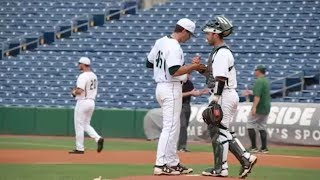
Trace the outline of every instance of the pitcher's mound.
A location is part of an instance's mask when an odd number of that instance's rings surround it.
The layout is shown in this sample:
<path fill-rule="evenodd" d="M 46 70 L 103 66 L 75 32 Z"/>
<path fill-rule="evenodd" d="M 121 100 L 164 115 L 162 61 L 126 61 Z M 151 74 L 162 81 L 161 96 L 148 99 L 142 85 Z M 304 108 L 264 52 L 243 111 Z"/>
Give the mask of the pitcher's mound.
<path fill-rule="evenodd" d="M 227 177 L 219 177 L 203 176 L 196 174 L 190 174 L 192 175 L 188 175 L 172 176 L 137 176 L 125 177 L 118 179 L 121 180 L 161 180 L 165 179 L 168 180 L 216 180 L 239 180 L 238 178 L 232 177 L 234 178 L 230 177 L 226 178 Z"/>

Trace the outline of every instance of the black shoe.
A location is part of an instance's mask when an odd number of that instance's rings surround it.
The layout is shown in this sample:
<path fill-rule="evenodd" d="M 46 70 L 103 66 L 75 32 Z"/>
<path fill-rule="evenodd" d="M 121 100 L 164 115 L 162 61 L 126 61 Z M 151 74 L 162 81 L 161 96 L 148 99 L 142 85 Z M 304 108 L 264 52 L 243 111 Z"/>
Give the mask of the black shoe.
<path fill-rule="evenodd" d="M 177 171 L 172 168 L 167 166 L 168 165 L 159 166 L 155 165 L 154 168 L 154 175 L 179 175 L 181 174 L 180 171 Z"/>
<path fill-rule="evenodd" d="M 260 149 L 259 152 L 260 153 L 266 154 L 270 152 L 269 151 L 268 148 L 263 148 L 265 149 Z"/>
<path fill-rule="evenodd" d="M 256 163 L 257 161 L 257 157 L 253 155 L 250 155 L 249 159 L 246 159 L 244 165 L 243 163 L 240 169 L 239 176 L 240 179 L 245 179 L 251 171 L 253 167 Z"/>
<path fill-rule="evenodd" d="M 176 171 L 178 171 L 182 174 L 188 174 L 193 172 L 193 169 L 192 168 L 188 168 L 184 166 L 179 163 L 177 166 L 175 166 L 169 167 L 175 170 Z"/>
<path fill-rule="evenodd" d="M 97 152 L 100 153 L 102 151 L 104 143 L 104 139 L 102 138 L 100 138 L 97 143 Z"/>
<path fill-rule="evenodd" d="M 75 149 L 71 151 L 69 151 L 69 154 L 84 154 L 84 151 L 80 151 Z"/>
<path fill-rule="evenodd" d="M 191 152 L 191 151 L 185 148 L 181 148 L 183 149 L 180 149 L 177 151 L 182 152 Z"/>
<path fill-rule="evenodd" d="M 251 148 L 248 149 L 248 152 L 254 154 L 254 153 L 258 153 L 260 151 L 256 148 L 251 147 Z"/>
<path fill-rule="evenodd" d="M 220 177 L 227 177 L 228 175 L 228 169 L 223 169 L 217 170 L 213 168 L 209 168 L 204 171 L 202 173 L 203 176 L 207 176 Z"/>

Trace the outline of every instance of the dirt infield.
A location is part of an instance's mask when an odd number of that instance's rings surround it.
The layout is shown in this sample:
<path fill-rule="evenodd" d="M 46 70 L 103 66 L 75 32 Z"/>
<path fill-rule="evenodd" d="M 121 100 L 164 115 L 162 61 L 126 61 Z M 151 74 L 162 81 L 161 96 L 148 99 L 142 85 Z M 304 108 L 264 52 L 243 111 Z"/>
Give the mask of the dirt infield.
<path fill-rule="evenodd" d="M 67 151 L 61 150 L 28 150 L 6 149 L 4 150 L 0 150 L 0 163 L 17 164 L 153 164 L 155 160 L 155 152 L 151 151 L 103 151 L 101 154 L 94 151 L 86 151 L 83 155 L 76 154 L 70 155 Z M 320 169 L 320 157 L 307 157 L 293 156 L 271 155 L 258 155 L 258 162 L 256 166 L 288 167 L 291 168 Z M 180 153 L 179 156 L 181 160 L 184 164 L 206 164 L 210 165 L 212 162 L 212 157 L 211 153 L 199 152 L 192 152 L 190 153 Z M 170 180 L 183 179 L 190 180 L 195 179 L 199 180 L 212 179 L 219 179 L 221 178 L 204 177 L 197 175 L 193 175 L 191 176 L 171 176 L 164 178 Z M 149 176 L 144 176 L 142 177 L 129 177 L 121 178 L 121 180 L 140 179 L 151 179 L 155 180 L 159 179 L 163 179 L 163 177 Z M 237 160 L 231 155 L 229 158 L 229 164 L 238 164 Z M 236 178 L 222 178 L 226 180 L 238 179 Z"/>
<path fill-rule="evenodd" d="M 76 164 L 140 164 L 153 164 L 155 160 L 155 152 L 151 151 L 103 151 L 101 154 L 94 151 L 86 151 L 85 154 L 68 154 L 68 151 L 60 150 L 28 150 L 6 149 L 4 150 L 0 150 L 0 163 L 17 164 Z M 258 154 L 258 161 L 257 166 L 287 167 L 291 168 L 320 169 L 320 157 L 285 156 L 281 155 L 262 155 Z M 193 152 L 189 153 L 180 153 L 179 156 L 181 160 L 184 164 L 206 164 L 210 165 L 212 161 L 211 153 L 201 152 Z M 237 164 L 237 161 L 231 154 L 229 158 L 229 164 Z"/>

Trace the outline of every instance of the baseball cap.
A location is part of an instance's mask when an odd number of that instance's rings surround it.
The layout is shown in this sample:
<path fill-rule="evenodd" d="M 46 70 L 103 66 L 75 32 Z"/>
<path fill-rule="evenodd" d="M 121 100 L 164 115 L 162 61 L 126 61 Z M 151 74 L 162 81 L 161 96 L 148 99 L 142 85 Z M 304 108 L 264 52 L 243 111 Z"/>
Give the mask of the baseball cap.
<path fill-rule="evenodd" d="M 182 27 L 188 31 L 194 36 L 195 27 L 195 23 L 189 19 L 187 18 L 183 18 L 181 19 L 177 22 L 177 26 L 178 25 Z"/>
<path fill-rule="evenodd" d="M 266 69 L 267 68 L 263 65 L 259 65 L 255 68 L 255 72 L 256 70 L 260 70 L 265 71 Z"/>
<path fill-rule="evenodd" d="M 87 65 L 90 65 L 91 62 L 89 58 L 87 57 L 82 57 L 79 59 L 79 63 Z"/>

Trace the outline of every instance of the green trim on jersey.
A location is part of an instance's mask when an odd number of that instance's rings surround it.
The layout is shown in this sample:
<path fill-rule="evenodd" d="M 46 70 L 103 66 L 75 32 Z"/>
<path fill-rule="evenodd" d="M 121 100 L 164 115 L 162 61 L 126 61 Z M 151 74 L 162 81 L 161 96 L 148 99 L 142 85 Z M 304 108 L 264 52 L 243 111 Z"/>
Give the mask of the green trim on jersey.
<path fill-rule="evenodd" d="M 178 72 L 178 70 L 181 66 L 180 65 L 177 65 L 173 66 L 169 68 L 169 72 L 172 77 L 173 73 L 174 75 L 177 70 Z"/>
<path fill-rule="evenodd" d="M 256 96 L 260 97 L 260 100 L 257 106 L 256 114 L 269 114 L 271 106 L 270 88 L 270 85 L 268 79 L 264 77 L 260 77 L 259 79 L 258 77 L 254 85 L 253 91 L 253 95 Z"/>
<path fill-rule="evenodd" d="M 149 68 L 153 68 L 153 63 L 149 62 L 148 58 L 147 60 L 146 58 L 146 67 Z"/>

